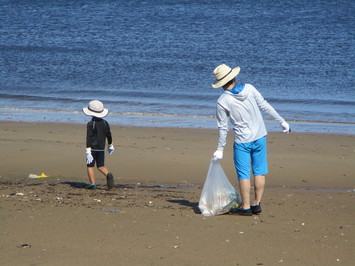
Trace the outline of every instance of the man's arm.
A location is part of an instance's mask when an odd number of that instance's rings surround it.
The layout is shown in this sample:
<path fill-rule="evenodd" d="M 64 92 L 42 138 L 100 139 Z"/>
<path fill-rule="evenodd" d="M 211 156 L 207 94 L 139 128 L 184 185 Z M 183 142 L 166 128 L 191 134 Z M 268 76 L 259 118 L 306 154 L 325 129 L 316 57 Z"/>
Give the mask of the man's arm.
<path fill-rule="evenodd" d="M 227 111 L 221 106 L 222 105 L 217 104 L 217 110 L 216 114 L 217 120 L 217 124 L 219 133 L 218 144 L 217 148 L 223 150 L 226 144 L 226 140 L 228 131 L 228 121 L 229 119 Z"/>
<path fill-rule="evenodd" d="M 267 102 L 258 90 L 256 90 L 253 86 L 253 94 L 257 104 L 261 110 L 265 112 L 270 116 L 276 120 L 278 122 L 279 122 L 283 130 L 283 132 L 288 133 L 291 131 L 289 125 L 285 120 L 284 118 L 280 116 L 276 110 Z"/>
<path fill-rule="evenodd" d="M 260 92 L 253 87 L 253 94 L 257 104 L 261 110 L 265 112 L 273 118 L 280 123 L 284 122 L 285 121 L 277 112 L 264 98 L 260 93 Z"/>

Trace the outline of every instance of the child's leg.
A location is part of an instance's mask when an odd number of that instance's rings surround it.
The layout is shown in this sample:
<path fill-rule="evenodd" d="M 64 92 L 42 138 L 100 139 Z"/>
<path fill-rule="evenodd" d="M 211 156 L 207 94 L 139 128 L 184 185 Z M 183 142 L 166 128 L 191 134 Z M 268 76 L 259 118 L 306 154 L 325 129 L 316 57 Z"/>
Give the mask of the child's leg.
<path fill-rule="evenodd" d="M 104 174 L 105 178 L 107 176 L 108 172 L 108 171 L 107 167 L 103 166 L 99 167 L 98 166 L 98 170 L 103 174 Z"/>
<path fill-rule="evenodd" d="M 114 178 L 112 174 L 113 173 L 108 172 L 108 169 L 104 166 L 102 166 L 98 168 L 100 172 L 106 176 L 106 179 L 108 190 L 111 190 L 114 186 Z"/>
<path fill-rule="evenodd" d="M 97 155 L 96 159 L 97 163 L 97 167 L 100 172 L 106 177 L 108 173 L 108 169 L 105 166 L 105 153 L 104 151 L 100 151 L 95 155 Z"/>
<path fill-rule="evenodd" d="M 107 185 L 107 186 L 109 190 L 114 187 L 114 182 L 112 173 L 109 173 L 108 169 L 104 165 L 105 156 L 104 158 L 105 153 L 104 152 L 100 152 L 100 156 L 97 159 L 97 167 L 100 172 L 106 177 Z"/>
<path fill-rule="evenodd" d="M 91 184 L 95 184 L 95 178 L 94 171 L 94 167 L 87 167 L 87 172 L 89 180 Z"/>

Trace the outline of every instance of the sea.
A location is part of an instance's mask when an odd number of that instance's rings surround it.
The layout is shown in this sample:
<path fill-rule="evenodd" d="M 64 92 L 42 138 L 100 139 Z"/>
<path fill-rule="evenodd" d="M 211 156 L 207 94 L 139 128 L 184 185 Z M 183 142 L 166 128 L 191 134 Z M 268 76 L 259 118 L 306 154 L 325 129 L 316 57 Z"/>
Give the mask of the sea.
<path fill-rule="evenodd" d="M 212 89 L 214 67 L 224 63 L 232 67 L 242 67 L 236 82 L 252 84 L 291 126 L 293 132 L 345 134 L 355 135 L 354 41 L 355 0 L 265 0 L 255 1 L 233 0 L 83 0 L 0 0 L 0 121 L 86 123 L 90 118 L 83 114 L 82 109 L 93 99 L 101 100 L 110 112 L 106 119 L 113 125 L 153 127 L 198 128 L 216 129 L 215 106 L 222 89 Z M 265 114 L 266 125 L 269 131 L 281 131 L 280 125 Z"/>

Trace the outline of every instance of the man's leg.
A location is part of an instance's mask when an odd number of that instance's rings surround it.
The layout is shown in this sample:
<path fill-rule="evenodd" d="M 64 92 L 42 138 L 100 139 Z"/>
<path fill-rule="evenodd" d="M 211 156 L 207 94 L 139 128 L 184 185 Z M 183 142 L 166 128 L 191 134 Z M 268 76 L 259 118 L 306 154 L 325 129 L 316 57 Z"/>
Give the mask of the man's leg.
<path fill-rule="evenodd" d="M 251 186 L 250 179 L 242 179 L 240 180 L 239 181 L 240 190 L 242 201 L 242 208 L 245 209 L 249 209 L 250 207 L 250 192 Z"/>
<path fill-rule="evenodd" d="M 242 208 L 245 209 L 249 209 L 250 207 L 250 191 L 251 187 L 250 176 L 250 144 L 248 143 L 234 143 L 234 161 L 236 169 L 239 182 L 240 192 L 242 200 Z"/>
<path fill-rule="evenodd" d="M 253 203 L 253 205 L 259 205 L 261 201 L 264 192 L 265 184 L 265 175 L 258 175 L 256 176 L 255 177 L 255 181 L 254 185 L 255 191 L 255 197 Z"/>
<path fill-rule="evenodd" d="M 267 155 L 266 136 L 264 136 L 264 137 L 253 142 L 253 150 L 251 155 L 252 157 L 252 164 L 254 176 L 254 178 L 255 196 L 253 201 L 253 205 L 259 205 L 261 201 L 264 192 L 265 184 L 265 176 L 268 172 Z"/>

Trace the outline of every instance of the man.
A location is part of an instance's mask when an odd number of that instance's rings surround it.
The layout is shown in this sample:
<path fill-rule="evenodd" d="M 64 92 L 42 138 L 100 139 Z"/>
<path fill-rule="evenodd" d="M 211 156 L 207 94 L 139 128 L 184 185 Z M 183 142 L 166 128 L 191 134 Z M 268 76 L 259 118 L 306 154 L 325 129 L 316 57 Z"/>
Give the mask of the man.
<path fill-rule="evenodd" d="M 289 125 L 275 110 L 251 84 L 236 84 L 236 77 L 240 71 L 240 67 L 236 67 L 232 70 L 228 65 L 222 64 L 215 68 L 213 73 L 216 79 L 212 87 L 216 88 L 223 87 L 224 92 L 219 98 L 217 102 L 217 109 L 216 113 L 219 132 L 218 146 L 213 155 L 215 160 L 219 160 L 223 158 L 223 150 L 226 144 L 226 140 L 229 120 L 233 124 L 234 136 L 234 160 L 240 187 L 240 192 L 242 199 L 242 206 L 232 213 L 248 216 L 261 213 L 261 208 L 260 204 L 264 190 L 265 184 L 265 176 L 268 172 L 266 139 L 267 131 L 260 110 L 265 112 L 279 122 L 285 134 L 291 131 Z M 251 185 L 250 178 L 250 172 L 252 166 L 254 178 L 255 196 L 251 203 L 250 196 Z"/>

